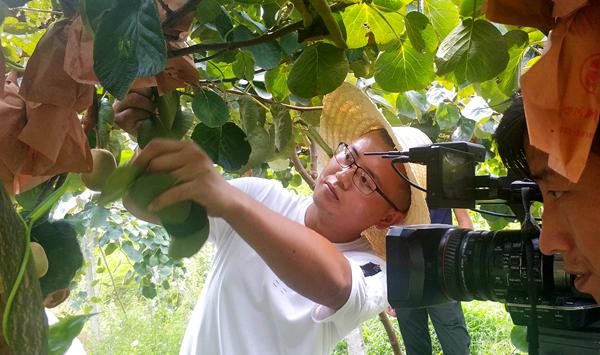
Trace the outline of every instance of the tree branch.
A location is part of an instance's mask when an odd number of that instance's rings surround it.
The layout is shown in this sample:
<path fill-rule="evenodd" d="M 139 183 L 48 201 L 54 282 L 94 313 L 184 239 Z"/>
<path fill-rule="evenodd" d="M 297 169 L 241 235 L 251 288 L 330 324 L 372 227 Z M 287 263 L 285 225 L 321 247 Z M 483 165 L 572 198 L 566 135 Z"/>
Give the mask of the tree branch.
<path fill-rule="evenodd" d="M 176 57 L 183 56 L 188 54 L 212 50 L 234 50 L 240 48 L 247 47 L 271 41 L 277 38 L 282 37 L 303 27 L 302 21 L 298 21 L 287 26 L 281 28 L 273 32 L 268 33 L 252 39 L 234 42 L 204 43 L 197 44 L 169 52 L 169 57 Z"/>
<path fill-rule="evenodd" d="M 302 177 L 307 183 L 311 189 L 312 190 L 314 190 L 315 186 L 315 181 L 309 173 L 307 172 L 299 158 L 295 149 L 294 150 L 291 156 L 291 160 L 295 168 Z"/>
<path fill-rule="evenodd" d="M 287 104 L 281 103 L 271 99 L 266 99 L 256 95 L 232 89 L 227 89 L 226 92 L 232 94 L 237 95 L 241 95 L 250 96 L 256 99 L 261 102 L 271 104 L 279 104 L 284 107 L 292 110 L 301 111 L 317 111 L 322 110 L 322 106 L 298 106 Z"/>
<path fill-rule="evenodd" d="M 385 312 L 381 312 L 380 314 L 379 312 L 379 318 L 383 325 L 387 334 L 394 353 L 394 355 L 401 355 L 402 353 L 400 349 L 397 337 L 395 332 Z"/>
<path fill-rule="evenodd" d="M 320 157 L 319 156 L 318 146 L 315 141 L 309 138 L 310 143 L 310 147 L 309 150 L 311 159 L 309 160 L 311 161 L 310 168 L 310 174 L 315 180 L 318 176 L 318 161 Z"/>

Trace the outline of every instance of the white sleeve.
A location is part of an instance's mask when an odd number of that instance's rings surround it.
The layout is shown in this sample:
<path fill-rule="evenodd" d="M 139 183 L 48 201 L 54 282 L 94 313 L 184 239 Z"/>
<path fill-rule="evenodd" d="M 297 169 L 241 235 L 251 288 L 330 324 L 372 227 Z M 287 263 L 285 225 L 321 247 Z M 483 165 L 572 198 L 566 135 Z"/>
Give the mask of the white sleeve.
<path fill-rule="evenodd" d="M 351 266 L 352 274 L 352 287 L 350 295 L 346 303 L 337 311 L 331 308 L 321 305 L 316 306 L 312 313 L 312 317 L 315 322 L 333 322 L 339 334 L 346 334 L 356 327 L 362 322 L 371 318 L 383 311 L 387 305 L 387 292 L 386 275 L 384 263 L 381 259 L 374 257 L 371 260 L 362 258 L 356 259 L 348 258 Z"/>

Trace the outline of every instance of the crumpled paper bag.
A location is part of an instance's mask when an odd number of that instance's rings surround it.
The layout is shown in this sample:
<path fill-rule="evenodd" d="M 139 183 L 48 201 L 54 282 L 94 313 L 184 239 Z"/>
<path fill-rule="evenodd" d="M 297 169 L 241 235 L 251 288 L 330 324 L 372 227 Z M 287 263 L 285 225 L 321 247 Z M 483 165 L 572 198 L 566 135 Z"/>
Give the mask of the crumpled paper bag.
<path fill-rule="evenodd" d="M 530 68 L 521 78 L 521 84 L 530 142 L 533 146 L 549 154 L 548 166 L 573 182 L 577 182 L 583 172 L 598 123 L 600 111 L 600 1 L 567 1 L 556 0 L 554 14 L 558 20 L 556 25 L 550 33 L 545 52 L 537 63 Z"/>

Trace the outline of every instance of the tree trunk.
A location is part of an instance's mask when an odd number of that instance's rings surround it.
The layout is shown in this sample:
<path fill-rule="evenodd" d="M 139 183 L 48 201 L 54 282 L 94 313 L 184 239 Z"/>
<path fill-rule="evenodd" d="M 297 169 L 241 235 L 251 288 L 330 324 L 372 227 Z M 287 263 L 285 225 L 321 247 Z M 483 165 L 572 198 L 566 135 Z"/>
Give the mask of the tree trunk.
<path fill-rule="evenodd" d="M 33 262 L 30 258 L 24 277 L 14 300 L 9 322 L 10 346 L 8 345 L 0 332 L 0 354 L 47 354 L 47 336 L 48 330 L 39 283 L 35 273 Z M 24 254 L 25 234 L 25 229 L 17 215 L 10 198 L 0 184 L 0 319 L 4 314 L 5 306 L 19 269 Z"/>

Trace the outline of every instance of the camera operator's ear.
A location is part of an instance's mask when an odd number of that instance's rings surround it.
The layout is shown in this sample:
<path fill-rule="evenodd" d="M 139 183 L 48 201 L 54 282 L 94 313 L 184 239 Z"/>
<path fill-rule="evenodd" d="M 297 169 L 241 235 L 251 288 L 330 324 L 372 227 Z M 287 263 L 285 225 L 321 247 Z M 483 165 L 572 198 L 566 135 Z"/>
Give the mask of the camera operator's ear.
<path fill-rule="evenodd" d="M 403 224 L 402 223 L 406 215 L 406 213 L 405 212 L 395 211 L 389 211 L 375 226 L 376 228 L 381 229 L 385 229 L 390 227 L 390 226 Z"/>
<path fill-rule="evenodd" d="M 70 294 L 70 290 L 67 288 L 62 288 L 64 289 L 59 289 L 47 295 L 44 300 L 44 307 L 49 308 L 53 308 L 59 305 L 63 302 L 68 298 Z"/>

